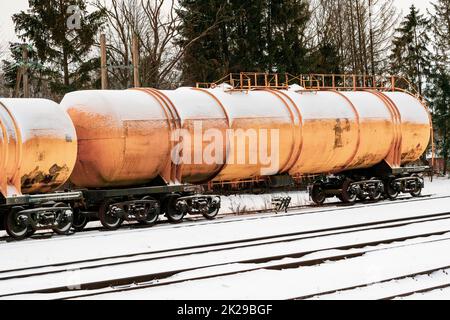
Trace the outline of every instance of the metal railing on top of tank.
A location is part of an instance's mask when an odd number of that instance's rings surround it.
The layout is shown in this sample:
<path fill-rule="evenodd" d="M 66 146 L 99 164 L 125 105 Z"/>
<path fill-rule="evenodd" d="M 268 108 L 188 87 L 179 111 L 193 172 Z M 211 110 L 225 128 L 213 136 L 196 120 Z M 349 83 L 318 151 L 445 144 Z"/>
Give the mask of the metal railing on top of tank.
<path fill-rule="evenodd" d="M 286 73 L 282 74 L 274 73 L 244 72 L 239 73 L 232 73 L 213 83 L 197 83 L 197 88 L 214 88 L 224 83 L 230 86 L 229 91 L 245 91 L 261 89 L 288 89 L 292 84 L 297 84 L 307 91 L 328 90 L 369 90 L 392 91 L 406 91 L 420 98 L 418 90 L 412 83 L 403 77 L 392 76 L 341 74 L 304 74 L 296 76 Z"/>
<path fill-rule="evenodd" d="M 296 84 L 303 88 L 298 91 L 342 90 L 352 91 L 361 90 L 396 91 L 405 92 L 411 94 L 421 101 L 425 108 L 429 111 L 426 101 L 415 85 L 402 76 L 363 75 L 347 74 L 306 74 L 295 76 L 288 73 L 281 74 L 277 73 L 242 72 L 240 73 L 232 73 L 213 83 L 197 83 L 197 88 L 210 88 L 214 89 L 222 84 L 227 84 L 231 87 L 224 89 L 227 91 L 244 91 L 268 89 L 277 89 L 286 90 L 292 85 Z M 432 162 L 434 167 L 434 157 L 435 151 L 433 126 L 430 118 L 431 129 L 432 153 Z"/>

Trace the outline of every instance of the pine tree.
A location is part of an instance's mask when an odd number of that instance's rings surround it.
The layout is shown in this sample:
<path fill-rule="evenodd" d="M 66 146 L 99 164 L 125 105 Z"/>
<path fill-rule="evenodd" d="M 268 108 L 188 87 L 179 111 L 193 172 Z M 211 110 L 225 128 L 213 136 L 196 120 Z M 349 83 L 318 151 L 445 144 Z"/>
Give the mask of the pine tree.
<path fill-rule="evenodd" d="M 436 131 L 436 138 L 438 151 L 444 160 L 444 174 L 447 174 L 447 167 L 450 154 L 450 55 L 450 0 L 439 0 L 433 4 L 434 10 L 431 21 L 434 38 L 433 44 L 434 48 L 433 62 L 431 75 L 427 93 L 433 113 L 433 117 L 434 127 Z"/>
<path fill-rule="evenodd" d="M 36 56 L 36 51 L 32 46 L 27 46 L 28 54 L 28 62 L 25 66 L 22 56 L 22 53 L 24 49 L 24 45 L 19 43 L 10 43 L 10 59 L 6 59 L 2 61 L 2 69 L 4 76 L 5 86 L 8 88 L 15 88 L 17 84 L 17 75 L 20 69 L 26 66 L 29 77 L 29 81 L 31 84 L 35 84 L 39 85 L 40 74 L 42 70 L 43 66 L 37 61 Z"/>
<path fill-rule="evenodd" d="M 338 48 L 334 44 L 329 42 L 325 42 L 318 47 L 316 51 L 312 51 L 310 59 L 311 63 L 310 70 L 307 70 L 307 73 L 332 74 L 341 74 L 342 72 L 340 68 L 342 60 L 341 59 Z M 327 85 L 333 85 L 328 83 L 327 83 Z"/>
<path fill-rule="evenodd" d="M 308 59 L 308 50 L 305 38 L 305 32 L 310 18 L 309 3 L 303 0 L 270 0 L 268 4 L 270 11 L 266 18 L 270 22 L 270 26 L 267 31 L 269 41 L 268 41 L 268 65 L 265 66 L 267 71 L 275 71 L 281 73 L 287 72 L 297 75 L 308 71 L 310 62 Z"/>
<path fill-rule="evenodd" d="M 46 67 L 46 71 L 50 79 L 50 84 L 53 91 L 63 94 L 69 91 L 80 89 L 92 85 L 92 71 L 100 66 L 98 58 L 91 58 L 89 55 L 95 43 L 95 39 L 103 21 L 104 11 L 95 11 L 88 14 L 86 0 L 29 0 L 30 11 L 14 14 L 13 19 L 19 38 L 36 48 L 36 55 L 40 62 Z M 74 14 L 69 10 L 77 6 L 81 14 L 80 25 L 69 29 L 68 22 Z"/>
<path fill-rule="evenodd" d="M 447 72 L 435 72 L 431 78 L 431 85 L 428 94 L 430 103 L 433 113 L 433 118 L 434 128 L 436 132 L 436 140 L 439 154 L 444 158 L 444 174 L 447 174 L 447 166 L 450 154 L 450 74 Z"/>
<path fill-rule="evenodd" d="M 184 47 L 188 46 L 183 57 L 181 62 L 182 78 L 182 82 L 187 85 L 192 85 L 196 82 L 200 81 L 211 82 L 220 78 L 229 71 L 229 46 L 228 42 L 230 29 L 227 24 L 222 21 L 229 21 L 231 14 L 231 8 L 228 1 L 214 0 L 181 0 L 180 5 L 181 9 L 177 11 L 181 20 L 179 46 Z"/>
<path fill-rule="evenodd" d="M 187 49 L 181 64 L 184 84 L 192 84 L 198 81 L 214 81 L 231 72 L 238 72 L 245 71 L 290 73 L 297 74 L 310 69 L 309 53 L 304 35 L 310 16 L 308 2 L 304 0 L 257 0 L 251 1 L 229 0 L 225 1 L 209 0 L 180 0 L 181 9 L 179 13 L 182 21 L 180 32 L 182 36 L 179 45 L 183 46 L 195 39 L 198 39 Z"/>
<path fill-rule="evenodd" d="M 450 72 L 450 0 L 439 0 L 435 3 L 432 3 L 434 9 L 434 13 L 431 20 L 432 30 L 434 35 L 435 61 L 439 66 L 440 68 L 447 69 L 448 72 Z"/>
<path fill-rule="evenodd" d="M 405 77 L 416 84 L 420 94 L 423 94 L 423 89 L 424 77 L 430 72 L 430 53 L 427 47 L 430 42 L 429 33 L 430 23 L 412 4 L 409 14 L 405 17 L 397 31 L 397 35 L 393 41 L 393 50 L 390 57 L 391 61 L 391 69 L 394 75 L 399 75 Z"/>
<path fill-rule="evenodd" d="M 231 0 L 230 2 L 233 15 L 232 20 L 227 23 L 231 31 L 229 41 L 231 46 L 230 51 L 230 72 L 250 71 L 265 72 L 266 33 L 266 25 L 267 1 L 263 0 L 248 1 L 246 2 L 235 0 Z"/>

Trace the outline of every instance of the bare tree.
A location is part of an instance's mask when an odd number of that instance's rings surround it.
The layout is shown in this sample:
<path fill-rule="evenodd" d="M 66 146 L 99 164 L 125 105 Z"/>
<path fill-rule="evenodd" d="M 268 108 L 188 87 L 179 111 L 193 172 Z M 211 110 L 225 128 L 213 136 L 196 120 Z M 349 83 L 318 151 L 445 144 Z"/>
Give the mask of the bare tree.
<path fill-rule="evenodd" d="M 216 27 L 219 21 L 206 30 L 197 38 L 182 46 L 178 45 L 180 24 L 180 19 L 177 13 L 178 5 L 176 0 L 163 1 L 157 0 L 95 0 L 94 5 L 98 8 L 105 8 L 107 12 L 106 34 L 108 41 L 108 57 L 110 66 L 109 73 L 111 86 L 117 88 L 127 88 L 131 86 L 132 72 L 130 66 L 132 62 L 132 39 L 135 34 L 138 38 L 140 47 L 140 59 L 141 81 L 143 86 L 159 88 L 171 88 L 179 85 L 181 73 L 178 69 L 178 65 L 186 50 L 191 44 L 207 34 Z"/>
<path fill-rule="evenodd" d="M 395 29 L 399 16 L 393 0 L 311 0 L 312 21 L 309 32 L 312 36 L 312 47 L 325 43 L 331 43 L 339 50 L 342 71 L 360 74 L 372 74 L 385 72 L 388 67 L 388 55 Z"/>

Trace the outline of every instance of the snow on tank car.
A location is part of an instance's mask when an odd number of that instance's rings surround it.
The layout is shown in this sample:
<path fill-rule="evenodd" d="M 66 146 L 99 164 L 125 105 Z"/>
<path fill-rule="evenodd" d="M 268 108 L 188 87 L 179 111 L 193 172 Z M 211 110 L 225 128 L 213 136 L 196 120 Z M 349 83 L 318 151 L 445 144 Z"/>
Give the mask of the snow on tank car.
<path fill-rule="evenodd" d="M 53 229 L 59 233 L 66 233 L 70 229 L 72 221 L 72 212 L 67 201 L 73 201 L 81 197 L 81 193 L 54 193 L 67 182 L 73 170 L 76 161 L 77 151 L 77 136 L 71 120 L 63 109 L 56 103 L 49 100 L 39 99 L 0 99 L 0 137 L 1 141 L 0 152 L 0 190 L 2 197 L 2 204 L 1 213 L 4 217 L 4 226 L 10 235 L 16 238 L 21 238 L 39 229 Z"/>
<path fill-rule="evenodd" d="M 413 168 L 405 166 L 419 159 L 427 148 L 430 140 L 431 119 L 426 108 L 419 99 L 406 92 L 381 90 L 375 86 L 358 88 L 354 83 L 353 89 L 319 86 L 305 89 L 299 86 L 279 82 L 275 85 L 266 81 L 264 85 L 256 84 L 251 74 L 242 79 L 231 79 L 228 84 L 172 90 L 160 90 L 145 88 L 120 91 L 81 91 L 68 94 L 61 103 L 74 122 L 79 140 L 79 153 L 71 181 L 79 187 L 98 188 L 131 187 L 159 182 L 165 185 L 237 182 L 267 176 L 297 176 L 322 174 L 328 176 L 313 185 L 311 193 L 313 200 L 320 204 L 328 197 L 337 196 L 343 201 L 352 202 L 359 198 L 370 198 L 376 201 L 384 194 L 394 199 L 401 191 L 419 195 L 424 181 L 415 173 L 424 171 L 423 167 Z"/>

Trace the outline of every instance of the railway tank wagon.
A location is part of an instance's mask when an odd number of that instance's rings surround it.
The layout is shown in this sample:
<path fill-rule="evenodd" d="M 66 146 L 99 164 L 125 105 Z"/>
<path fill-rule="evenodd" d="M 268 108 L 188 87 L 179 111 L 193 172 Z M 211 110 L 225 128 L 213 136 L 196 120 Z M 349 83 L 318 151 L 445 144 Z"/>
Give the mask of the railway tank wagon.
<path fill-rule="evenodd" d="M 36 229 L 53 229 L 56 233 L 66 234 L 72 226 L 73 213 L 70 204 L 80 199 L 82 195 L 78 192 L 54 192 L 68 181 L 75 164 L 77 153 L 77 138 L 75 129 L 69 116 L 54 102 L 42 99 L 0 99 L 0 168 L 1 172 L 0 181 L 1 200 L 0 205 L 0 213 L 5 228 L 12 237 L 22 238 L 33 233 Z"/>
<path fill-rule="evenodd" d="M 116 229 L 125 221 L 136 221 L 145 225 L 153 225 L 162 213 L 172 222 L 181 222 L 186 214 L 202 215 L 208 219 L 214 219 L 220 208 L 220 197 L 205 191 L 205 186 L 219 186 L 251 180 L 258 181 L 265 179 L 287 187 L 298 177 L 314 175 L 322 177 L 309 187 L 311 198 L 316 204 L 323 204 L 328 197 L 338 197 L 341 201 L 350 203 L 360 199 L 378 200 L 382 197 L 395 199 L 401 192 L 419 196 L 424 185 L 422 174 L 428 167 L 411 165 L 428 149 L 431 133 L 431 119 L 427 109 L 418 97 L 393 86 L 378 88 L 374 77 L 372 85 L 357 86 L 355 81 L 349 86 L 337 87 L 333 75 L 332 86 L 326 86 L 324 78 L 316 87 L 300 76 L 293 82 L 280 82 L 277 75 L 240 73 L 235 79 L 232 74 L 228 81 L 174 90 L 159 90 L 148 88 L 79 91 L 67 94 L 59 105 L 49 100 L 37 99 L 0 99 L 0 165 L 2 172 L 0 179 L 0 216 L 9 235 L 17 239 L 22 239 L 41 229 L 51 229 L 60 234 L 66 234 L 72 229 L 83 230 L 92 215 L 99 219 L 107 229 Z M 263 85 L 257 81 L 261 75 L 264 80 Z"/>
<path fill-rule="evenodd" d="M 369 198 L 373 200 L 379 200 L 384 193 L 388 198 L 394 199 L 401 193 L 410 193 L 414 196 L 419 196 L 424 185 L 423 179 L 418 175 L 428 168 L 408 165 L 418 160 L 428 148 L 431 136 L 431 121 L 428 111 L 418 99 L 405 92 L 378 92 L 369 90 L 358 92 L 345 92 L 331 91 L 327 93 L 337 95 L 343 98 L 347 107 L 353 110 L 354 115 L 349 125 L 344 126 L 338 125 L 334 128 L 335 133 L 334 150 L 343 150 L 346 144 L 344 140 L 354 129 L 354 136 L 348 140 L 351 152 L 343 159 L 343 163 L 339 164 L 333 161 L 327 171 L 320 170 L 320 173 L 328 172 L 335 175 L 318 181 L 310 188 L 312 199 L 318 204 L 322 204 L 326 197 L 336 196 L 344 202 L 353 202 L 358 198 L 362 200 Z"/>
<path fill-rule="evenodd" d="M 149 224 L 162 212 L 173 222 L 180 222 L 186 213 L 200 214 L 213 219 L 221 205 L 217 197 L 199 194 L 192 186 L 213 182 L 236 181 L 265 176 L 325 175 L 310 187 L 312 199 L 320 205 L 328 198 L 336 196 L 345 202 L 368 198 L 378 200 L 383 194 L 395 199 L 401 191 L 418 196 L 423 186 L 423 179 L 416 174 L 424 171 L 425 167 L 407 167 L 409 163 L 416 161 L 426 150 L 430 141 L 431 121 L 425 106 L 415 97 L 405 92 L 382 92 L 376 89 L 342 90 L 309 89 L 296 85 L 270 86 L 244 85 L 239 86 L 227 84 L 172 90 L 160 90 L 145 88 L 117 91 L 81 91 L 68 94 L 61 103 L 71 118 L 77 131 L 79 150 L 71 181 L 76 187 L 90 189 L 84 193 L 87 202 L 94 205 L 84 210 L 99 210 L 99 217 L 105 227 L 113 229 L 118 227 L 123 220 L 134 219 L 141 212 L 155 212 Z M 218 136 L 226 137 L 233 131 L 233 137 L 215 146 L 213 162 L 204 160 L 204 150 L 210 148 L 210 139 L 204 139 L 212 128 Z M 268 163 L 261 158 L 262 140 L 266 142 L 265 154 L 277 159 L 276 163 Z M 180 144 L 173 138 L 181 136 L 190 142 Z M 268 132 L 277 132 L 273 138 Z M 242 161 L 235 161 L 243 154 Z M 251 143 L 251 132 L 255 142 Z"/>

